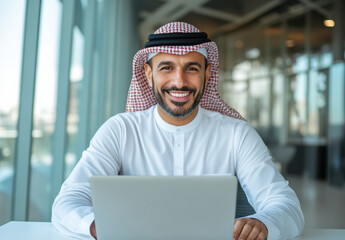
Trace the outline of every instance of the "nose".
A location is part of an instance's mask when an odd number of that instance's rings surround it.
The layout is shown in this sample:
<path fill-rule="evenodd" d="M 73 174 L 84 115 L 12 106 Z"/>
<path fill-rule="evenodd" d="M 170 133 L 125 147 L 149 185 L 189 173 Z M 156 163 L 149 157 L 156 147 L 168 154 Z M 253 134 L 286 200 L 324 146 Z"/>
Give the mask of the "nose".
<path fill-rule="evenodd" d="M 181 88 L 185 86 L 186 86 L 186 77 L 184 72 L 183 69 L 179 68 L 178 67 L 175 71 L 175 73 L 172 80 L 172 84 L 176 86 L 177 88 Z"/>

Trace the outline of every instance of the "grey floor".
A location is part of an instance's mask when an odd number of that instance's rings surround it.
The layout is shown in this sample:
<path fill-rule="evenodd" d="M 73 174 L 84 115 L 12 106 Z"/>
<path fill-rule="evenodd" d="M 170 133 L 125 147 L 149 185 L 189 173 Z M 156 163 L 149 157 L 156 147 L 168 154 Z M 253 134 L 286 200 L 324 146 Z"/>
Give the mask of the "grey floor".
<path fill-rule="evenodd" d="M 321 228 L 338 229 L 340 228 L 345 229 L 345 187 L 341 188 L 331 186 L 325 182 L 313 180 L 307 177 L 285 176 L 289 182 L 291 187 L 294 189 L 300 201 L 305 218 L 305 228 Z"/>

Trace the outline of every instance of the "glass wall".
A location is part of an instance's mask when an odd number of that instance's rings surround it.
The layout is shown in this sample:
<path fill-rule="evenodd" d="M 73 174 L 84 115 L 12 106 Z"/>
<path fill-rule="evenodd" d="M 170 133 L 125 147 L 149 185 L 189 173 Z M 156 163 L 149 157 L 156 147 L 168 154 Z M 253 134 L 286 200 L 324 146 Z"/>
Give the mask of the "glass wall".
<path fill-rule="evenodd" d="M 51 170 L 53 159 L 52 149 L 56 115 L 56 95 L 58 71 L 59 42 L 60 36 L 60 28 L 62 9 L 62 3 L 58 0 L 43 0 L 41 8 L 40 30 L 36 76 L 36 83 L 34 107 L 34 117 L 32 135 L 32 143 L 30 185 L 30 191 L 28 220 L 49 220 L 50 214 L 49 215 L 50 206 L 49 199 L 51 186 L 50 182 L 51 176 Z"/>
<path fill-rule="evenodd" d="M 328 158 L 331 160 L 327 162 L 327 166 L 329 178 L 330 182 L 335 185 L 342 186 L 342 184 L 345 180 L 345 162 L 344 164 L 345 154 L 344 148 L 345 140 L 345 84 L 344 80 L 345 76 L 345 62 L 339 62 L 331 66 L 330 70 L 329 99 L 329 108 L 328 147 L 329 145 Z"/>
<path fill-rule="evenodd" d="M 125 109 L 125 100 L 117 101 L 117 97 L 123 98 L 123 93 L 128 91 L 132 67 L 131 62 L 133 56 L 139 47 L 136 27 L 136 18 L 131 1 L 63 0 L 0 1 L 0 15 L 1 23 L 0 56 L 0 225 L 12 220 L 49 221 L 51 214 L 51 205 L 63 182 L 80 158 L 82 151 L 86 149 L 92 136 L 101 124 L 110 116 L 115 114 L 116 110 Z M 113 94 L 114 89 L 121 93 L 118 97 Z M 116 32 L 122 32 L 121 36 L 117 36 Z M 121 49 L 121 57 L 117 56 Z M 25 71 L 30 74 L 21 74 Z"/>
<path fill-rule="evenodd" d="M 308 57 L 306 53 L 306 15 L 302 15 L 291 18 L 287 20 L 287 26 L 285 43 L 286 51 L 285 68 L 289 83 L 289 110 L 288 114 L 289 118 L 288 133 L 288 141 L 293 142 L 300 141 L 307 133 L 306 129 L 307 123 L 307 89 L 309 77 L 306 71 L 308 70 Z"/>
<path fill-rule="evenodd" d="M 80 119 L 80 111 L 79 113 L 83 82 L 83 75 L 84 71 L 83 64 L 84 44 L 85 40 L 83 34 L 78 26 L 74 26 L 73 31 L 72 59 L 71 63 L 70 76 L 69 103 L 67 119 L 67 149 L 65 163 L 65 176 L 67 177 L 70 173 L 77 162 L 78 158 L 81 157 L 77 153 L 77 136 L 80 129 L 78 127 Z M 80 10 L 83 11 L 83 9 Z"/>
<path fill-rule="evenodd" d="M 332 179 L 326 164 L 333 160 L 327 157 L 330 130 L 328 121 L 329 117 L 330 101 L 335 96 L 330 96 L 330 69 L 338 63 L 334 61 L 333 56 L 335 38 L 345 40 L 341 34 L 336 35 L 333 27 L 327 27 L 324 23 L 326 17 L 323 13 L 312 9 L 301 11 L 287 8 L 280 18 L 272 18 L 271 22 L 267 21 L 257 21 L 216 40 L 220 49 L 219 53 L 226 53 L 230 55 L 222 58 L 227 64 L 221 65 L 219 89 L 222 96 L 227 102 L 241 113 L 259 133 L 272 150 L 272 154 L 276 161 L 281 162 L 285 171 L 292 174 L 303 174 L 322 179 Z M 336 7 L 336 3 L 330 2 L 322 7 L 331 13 Z M 344 112 L 343 105 L 331 106 L 339 110 L 332 112 Z M 343 75 L 337 80 L 343 83 L 345 80 Z M 337 30 L 344 35 L 344 29 Z M 341 89 L 340 92 L 344 93 L 345 89 Z M 342 29 L 343 25 L 337 21 Z M 343 166 L 344 162 L 338 165 Z"/>
<path fill-rule="evenodd" d="M 18 116 L 20 83 L 22 56 L 23 34 L 24 24 L 25 8 L 26 4 L 24 0 L 18 0 L 16 1 L 0 1 L 0 52 L 0 109 L 0 225 L 10 220 L 11 216 L 13 185 L 13 170 L 15 154 L 15 146 L 17 135 L 17 126 Z"/>

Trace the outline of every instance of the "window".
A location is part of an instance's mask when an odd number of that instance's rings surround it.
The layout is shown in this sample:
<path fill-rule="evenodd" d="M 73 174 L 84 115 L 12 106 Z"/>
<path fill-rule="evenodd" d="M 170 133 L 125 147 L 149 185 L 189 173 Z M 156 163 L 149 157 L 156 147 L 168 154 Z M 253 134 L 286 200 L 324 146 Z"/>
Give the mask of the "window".
<path fill-rule="evenodd" d="M 0 225 L 11 220 L 11 209 L 13 185 L 13 168 L 15 152 L 15 144 L 17 136 L 17 130 L 18 110 L 19 98 L 22 48 L 25 10 L 25 0 L 18 0 L 16 1 L 0 1 L 0 22 L 5 24 L 0 24 L 0 74 L 0 135 Z"/>
<path fill-rule="evenodd" d="M 69 110 L 67 118 L 67 151 L 65 159 L 66 164 L 65 177 L 68 177 L 77 162 L 81 157 L 78 153 L 78 144 L 76 141 L 80 128 L 79 129 L 80 116 L 81 96 L 83 88 L 83 65 L 84 37 L 79 27 L 75 26 L 73 32 L 72 59 L 70 74 L 70 91 Z"/>
<path fill-rule="evenodd" d="M 296 75 L 291 76 L 289 80 L 290 93 L 289 100 L 289 136 L 290 140 L 301 140 L 302 137 L 306 135 L 306 128 L 307 114 L 306 116 L 307 108 L 307 76 L 304 72 Z"/>
<path fill-rule="evenodd" d="M 56 115 L 56 98 L 58 70 L 59 45 L 60 35 L 60 27 L 62 10 L 62 6 L 60 0 L 43 0 L 41 7 L 40 32 L 38 51 L 38 59 L 36 73 L 36 83 L 33 121 L 31 162 L 30 191 L 28 217 L 29 220 L 46 221 L 50 220 L 50 185 L 52 161 L 53 161 L 52 152 L 52 148 Z"/>

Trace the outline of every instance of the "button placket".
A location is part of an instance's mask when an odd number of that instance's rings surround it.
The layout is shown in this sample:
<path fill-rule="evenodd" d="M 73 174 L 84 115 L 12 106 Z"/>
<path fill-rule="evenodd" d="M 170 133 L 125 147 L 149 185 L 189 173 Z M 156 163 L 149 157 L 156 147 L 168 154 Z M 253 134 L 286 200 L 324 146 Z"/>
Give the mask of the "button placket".
<path fill-rule="evenodd" d="M 180 132 L 177 132 L 174 137 L 174 175 L 177 176 L 183 176 L 184 174 L 184 134 Z"/>

